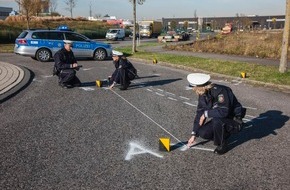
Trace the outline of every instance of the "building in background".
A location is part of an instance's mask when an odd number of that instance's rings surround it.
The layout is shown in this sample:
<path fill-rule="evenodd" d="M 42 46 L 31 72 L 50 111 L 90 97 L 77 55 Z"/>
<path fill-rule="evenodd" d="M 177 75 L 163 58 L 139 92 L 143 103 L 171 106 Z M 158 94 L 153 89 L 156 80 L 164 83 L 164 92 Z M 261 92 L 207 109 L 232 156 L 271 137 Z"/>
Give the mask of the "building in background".
<path fill-rule="evenodd" d="M 7 7 L 0 7 L 0 18 L 1 20 L 5 20 L 13 10 L 13 8 Z"/>

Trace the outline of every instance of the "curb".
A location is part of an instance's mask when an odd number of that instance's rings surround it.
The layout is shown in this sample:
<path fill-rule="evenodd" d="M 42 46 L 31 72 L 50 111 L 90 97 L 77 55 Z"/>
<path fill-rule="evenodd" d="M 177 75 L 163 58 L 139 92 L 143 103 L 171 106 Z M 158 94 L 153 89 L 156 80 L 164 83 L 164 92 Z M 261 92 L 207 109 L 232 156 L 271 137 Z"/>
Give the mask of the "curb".
<path fill-rule="evenodd" d="M 17 66 L 24 71 L 24 75 L 21 81 L 19 82 L 6 92 L 0 95 L 0 103 L 2 103 L 7 100 L 14 96 L 28 86 L 31 82 L 34 75 L 30 70 L 24 67 L 20 66 Z"/>

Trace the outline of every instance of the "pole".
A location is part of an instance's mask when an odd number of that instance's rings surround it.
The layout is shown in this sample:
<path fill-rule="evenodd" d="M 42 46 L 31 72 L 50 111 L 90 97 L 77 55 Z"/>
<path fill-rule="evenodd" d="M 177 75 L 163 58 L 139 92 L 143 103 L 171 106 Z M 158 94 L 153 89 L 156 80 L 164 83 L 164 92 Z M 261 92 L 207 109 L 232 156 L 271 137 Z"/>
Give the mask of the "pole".
<path fill-rule="evenodd" d="M 290 0 L 286 0 L 286 6 L 285 23 L 284 30 L 283 34 L 282 47 L 280 63 L 279 70 L 280 73 L 285 73 L 287 70 L 288 63 L 287 65 L 288 59 L 288 55 L 289 39 L 290 21 Z"/>
<path fill-rule="evenodd" d="M 133 40 L 132 53 L 134 54 L 136 51 L 136 0 L 133 0 L 133 20 L 134 24 L 133 29 Z"/>

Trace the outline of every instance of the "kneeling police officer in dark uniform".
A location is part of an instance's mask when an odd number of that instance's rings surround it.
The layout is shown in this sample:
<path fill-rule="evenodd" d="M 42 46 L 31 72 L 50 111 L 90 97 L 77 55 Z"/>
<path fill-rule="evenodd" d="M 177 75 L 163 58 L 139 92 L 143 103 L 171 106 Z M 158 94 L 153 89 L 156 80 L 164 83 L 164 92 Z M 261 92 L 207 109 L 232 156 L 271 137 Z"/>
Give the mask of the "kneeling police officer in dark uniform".
<path fill-rule="evenodd" d="M 245 115 L 246 109 L 240 104 L 230 88 L 222 85 L 214 84 L 210 82 L 210 76 L 205 74 L 197 73 L 192 73 L 187 76 L 187 79 L 195 92 L 197 93 L 198 97 L 198 104 L 195 119 L 194 119 L 192 135 L 188 141 L 188 147 L 192 146 L 195 142 L 196 138 L 200 136 L 205 139 L 212 140 L 217 147 L 214 152 L 218 154 L 224 154 L 227 150 L 227 140 L 231 134 L 239 132 L 242 128 L 243 123 L 242 119 Z"/>
<path fill-rule="evenodd" d="M 123 53 L 118 51 L 113 50 L 112 53 L 113 63 L 115 67 L 115 71 L 113 72 L 112 76 L 109 77 L 109 83 L 110 87 L 108 88 L 112 89 L 115 85 L 116 84 L 120 84 L 120 90 L 126 90 L 129 86 L 131 83 L 130 81 L 137 77 L 137 71 L 130 61 L 124 56 L 123 57 Z"/>
<path fill-rule="evenodd" d="M 64 48 L 61 49 L 55 53 L 54 58 L 55 63 L 54 68 L 54 74 L 58 76 L 59 78 L 59 85 L 63 87 L 64 88 L 71 88 L 80 86 L 81 84 L 80 80 L 76 76 L 76 70 L 79 70 L 79 67 L 76 60 L 74 55 L 71 49 L 73 44 L 73 42 L 69 40 L 64 40 Z"/>

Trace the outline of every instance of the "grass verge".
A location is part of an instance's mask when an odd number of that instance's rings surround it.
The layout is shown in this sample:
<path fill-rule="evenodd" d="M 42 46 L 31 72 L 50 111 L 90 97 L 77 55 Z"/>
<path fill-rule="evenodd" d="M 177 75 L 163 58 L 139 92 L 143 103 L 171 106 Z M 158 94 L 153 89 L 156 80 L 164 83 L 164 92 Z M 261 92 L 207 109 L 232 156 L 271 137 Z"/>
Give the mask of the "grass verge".
<path fill-rule="evenodd" d="M 131 53 L 132 49 L 131 47 L 127 47 L 117 48 L 116 49 L 125 53 L 129 57 L 147 60 L 151 61 L 156 58 L 159 62 L 164 62 L 172 64 L 178 66 L 183 66 L 194 69 L 199 69 L 210 72 L 226 75 L 234 77 L 240 77 L 242 72 L 247 72 L 247 78 L 251 80 L 268 83 L 290 86 L 290 72 L 283 73 L 283 74 L 278 71 L 278 67 L 261 65 L 257 64 L 247 63 L 241 62 L 225 61 L 202 58 L 195 57 L 191 56 L 175 55 L 148 52 L 142 51 L 142 45 L 138 52 L 132 55 Z"/>

